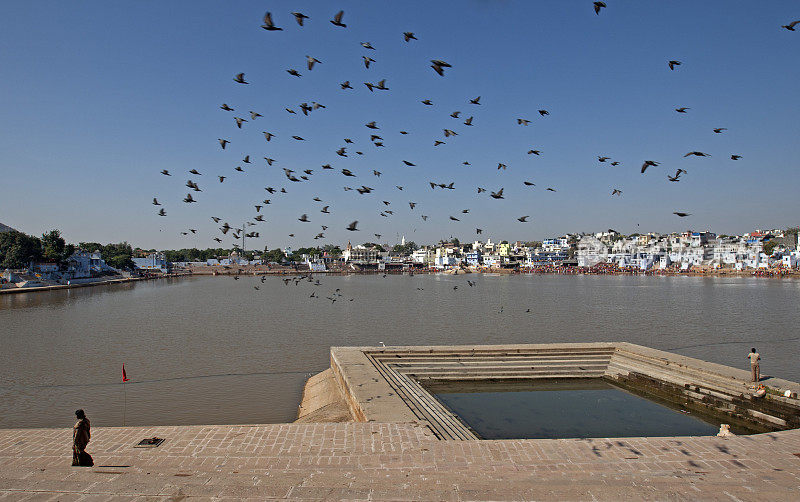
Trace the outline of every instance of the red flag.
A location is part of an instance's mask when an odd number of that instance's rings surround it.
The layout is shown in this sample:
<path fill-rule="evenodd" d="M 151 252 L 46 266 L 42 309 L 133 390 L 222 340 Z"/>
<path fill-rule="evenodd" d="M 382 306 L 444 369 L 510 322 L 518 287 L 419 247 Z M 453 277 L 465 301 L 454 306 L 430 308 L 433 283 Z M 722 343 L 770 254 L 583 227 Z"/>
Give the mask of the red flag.
<path fill-rule="evenodd" d="M 123 383 L 129 381 L 126 374 L 124 363 L 123 362 L 122 369 L 122 379 Z"/>

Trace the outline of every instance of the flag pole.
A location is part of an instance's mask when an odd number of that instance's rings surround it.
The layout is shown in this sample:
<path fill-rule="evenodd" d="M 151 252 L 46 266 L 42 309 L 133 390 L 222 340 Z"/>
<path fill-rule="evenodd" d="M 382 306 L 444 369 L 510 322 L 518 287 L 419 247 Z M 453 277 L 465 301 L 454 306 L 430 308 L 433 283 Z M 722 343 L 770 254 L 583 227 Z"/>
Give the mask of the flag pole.
<path fill-rule="evenodd" d="M 122 375 L 123 397 L 123 413 L 122 426 L 125 427 L 126 417 L 126 405 L 127 401 L 126 396 L 126 388 L 125 384 L 128 380 L 125 369 L 124 362 L 122 368 Z"/>

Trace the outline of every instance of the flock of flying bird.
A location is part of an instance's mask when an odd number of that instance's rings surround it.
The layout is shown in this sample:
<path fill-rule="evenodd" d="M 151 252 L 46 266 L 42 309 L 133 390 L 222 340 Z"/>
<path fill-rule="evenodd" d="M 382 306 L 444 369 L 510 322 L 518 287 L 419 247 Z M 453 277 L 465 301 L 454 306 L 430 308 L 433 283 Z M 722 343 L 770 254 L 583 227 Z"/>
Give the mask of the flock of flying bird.
<path fill-rule="evenodd" d="M 257 214 L 242 227 L 234 227 L 224 221 L 219 228 L 223 237 L 229 234 L 237 241 L 243 237 L 260 238 L 259 232 L 246 229 L 265 221 L 261 210 L 273 202 L 269 197 L 253 205 Z M 246 114 L 223 102 L 219 107 L 223 111 L 231 114 L 236 130 L 247 128 L 263 116 L 259 113 L 250 109 Z M 454 111 L 448 115 L 466 128 L 472 127 L 482 104 L 480 95 L 465 102 L 470 112 Z M 376 120 L 363 124 L 370 142 L 376 148 L 384 148 L 386 131 Z M 297 108 L 285 107 L 288 114 L 307 116 L 327 107 L 320 102 L 300 103 Z M 310 182 L 315 169 L 304 169 L 301 173 L 283 166 L 283 175 L 291 183 Z M 286 69 L 286 74 L 301 79 L 305 71 L 312 72 L 317 65 L 324 64 L 320 59 L 307 55 L 303 72 L 293 68 Z M 330 153 L 342 158 L 354 155 L 364 155 L 362 151 L 349 151 L 355 143 L 352 138 L 344 138 L 342 146 Z M 442 59 L 431 59 L 429 67 L 440 77 L 446 78 L 452 65 Z M 368 40 L 360 44 L 365 53 L 361 56 L 365 69 L 377 61 L 370 56 L 378 51 Z M 264 15 L 261 27 L 268 32 L 280 32 L 285 28 L 278 25 L 269 11 Z M 203 192 L 198 183 L 190 178 L 185 185 L 190 191 L 182 201 L 187 204 L 198 202 L 191 192 Z M 370 93 L 389 91 L 386 78 L 373 82 L 362 82 Z M 443 128 L 442 137 L 433 139 L 433 146 L 438 147 L 459 134 L 458 129 Z M 367 196 L 377 190 L 359 182 L 360 186 L 345 186 L 344 190 Z M 431 190 L 456 190 L 454 181 L 443 182 L 430 180 L 428 184 Z M 337 29 L 347 29 L 344 11 L 339 11 L 328 21 Z M 486 193 L 492 199 L 504 199 L 504 187 L 493 190 L 478 186 L 477 194 Z M 378 203 L 380 216 L 388 218 L 394 214 L 390 200 L 382 200 Z M 310 16 L 300 12 L 290 13 L 300 30 L 304 28 Z M 597 155 L 597 162 L 617 167 L 621 162 L 607 155 Z M 640 171 L 643 176 L 648 169 L 660 166 L 658 161 L 644 159 Z M 679 182 L 687 170 L 679 167 L 673 175 L 667 175 L 668 182 Z M 246 153 L 233 171 L 245 173 L 242 164 L 249 165 L 254 161 Z M 234 85 L 249 85 L 245 71 L 233 76 Z M 265 130 L 261 132 L 267 144 L 283 134 Z M 227 152 L 236 140 L 218 138 L 219 147 Z M 414 32 L 406 31 L 401 34 L 405 43 L 413 43 L 418 40 Z M 288 194 L 288 189 L 266 186 L 268 197 L 274 194 Z M 355 89 L 349 79 L 338 84 L 340 91 L 349 92 Z M 360 176 L 348 168 L 341 168 L 339 173 L 346 178 L 355 178 Z M 597 1 L 593 3 L 594 12 L 599 15 L 607 6 L 605 2 Z M 670 60 L 666 63 L 670 71 L 676 71 L 683 63 L 677 60 Z M 711 157 L 708 153 L 690 150 L 684 157 Z M 344 227 L 352 232 L 360 230 L 356 219 Z M 515 124 L 524 127 L 531 123 L 531 119 L 518 117 Z M 546 108 L 536 110 L 541 120 L 551 115 Z M 537 148 L 529 148 L 526 154 L 539 157 L 543 152 Z M 310 223 L 311 219 L 306 212 L 296 219 L 301 223 Z M 380 183 L 381 171 L 373 169 L 371 173 L 376 183 Z M 689 113 L 690 107 L 681 106 L 673 110 L 679 114 Z M 616 186 L 611 192 L 611 196 L 622 197 L 623 191 Z M 307 140 L 300 135 L 288 135 L 292 141 L 303 142 Z M 313 239 L 325 239 L 326 224 Z M 793 32 L 800 20 L 781 27 Z M 273 166 L 277 160 L 264 155 L 267 166 Z M 509 166 L 499 161 L 495 169 L 505 171 Z M 720 127 L 712 129 L 714 134 L 723 134 L 728 129 Z M 429 99 L 421 99 L 420 104 L 433 107 L 434 103 Z M 403 166 L 410 168 L 416 167 L 415 162 L 403 160 Z M 330 205 L 324 205 L 319 212 L 330 215 Z M 331 163 L 321 165 L 321 170 L 335 170 Z M 414 211 L 418 203 L 408 200 L 409 210 Z M 515 218 L 520 222 L 528 222 L 529 214 Z M 217 175 L 218 183 L 224 183 L 228 175 Z M 675 216 L 685 217 L 691 214 L 675 210 Z M 525 180 L 522 185 L 534 188 L 535 183 Z M 735 161 L 743 157 L 738 154 L 731 154 L 730 159 Z M 183 235 L 195 234 L 198 229 L 188 229 Z M 158 211 L 158 216 L 166 216 L 166 210 L 162 207 Z M 194 176 L 202 176 L 196 169 L 187 171 Z M 212 216 L 213 222 L 220 224 L 223 218 Z M 449 220 L 459 222 L 461 218 L 450 215 Z M 161 175 L 172 176 L 168 170 L 161 170 Z M 429 216 L 420 213 L 421 220 L 427 221 Z M 405 186 L 395 185 L 395 189 L 402 192 Z M 152 205 L 162 205 L 155 196 Z M 468 214 L 470 209 L 463 209 L 458 215 Z M 212 240 L 222 244 L 222 239 L 218 236 Z M 313 202 L 323 203 L 319 197 L 314 197 Z M 547 186 L 546 191 L 555 192 L 555 188 Z M 408 135 L 409 131 L 401 130 L 400 135 Z M 470 166 L 470 161 L 463 161 L 463 165 Z M 476 228 L 476 234 L 482 233 L 482 229 Z M 376 233 L 378 240 L 382 236 Z"/>

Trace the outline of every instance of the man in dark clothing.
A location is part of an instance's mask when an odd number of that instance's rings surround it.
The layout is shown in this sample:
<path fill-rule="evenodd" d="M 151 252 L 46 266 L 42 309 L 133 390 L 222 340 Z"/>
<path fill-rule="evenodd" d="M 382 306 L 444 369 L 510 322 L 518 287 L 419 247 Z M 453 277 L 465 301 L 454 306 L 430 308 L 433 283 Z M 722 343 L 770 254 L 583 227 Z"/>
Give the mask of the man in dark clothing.
<path fill-rule="evenodd" d="M 83 410 L 79 409 L 75 413 L 78 420 L 73 428 L 73 457 L 72 466 L 93 466 L 93 461 L 91 456 L 84 451 L 90 439 L 90 423 Z"/>

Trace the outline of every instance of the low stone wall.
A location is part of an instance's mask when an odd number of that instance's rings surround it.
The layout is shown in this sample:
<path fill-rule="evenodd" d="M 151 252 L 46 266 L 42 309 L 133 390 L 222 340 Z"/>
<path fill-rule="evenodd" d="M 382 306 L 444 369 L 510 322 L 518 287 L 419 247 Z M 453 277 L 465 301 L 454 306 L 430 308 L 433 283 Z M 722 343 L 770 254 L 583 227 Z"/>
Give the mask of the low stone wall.
<path fill-rule="evenodd" d="M 739 421 L 749 429 L 768 431 L 800 427 L 800 401 L 773 393 L 762 399 L 752 399 L 753 388 L 747 371 L 623 342 L 591 343 L 464 346 L 382 347 L 331 348 L 331 367 L 354 419 L 360 421 L 425 423 L 439 439 L 478 439 L 473 432 L 423 387 L 426 382 L 456 381 L 602 378 L 676 404 L 708 412 L 729 421 Z M 800 390 L 800 384 L 775 378 L 762 381 L 768 388 Z"/>

